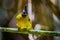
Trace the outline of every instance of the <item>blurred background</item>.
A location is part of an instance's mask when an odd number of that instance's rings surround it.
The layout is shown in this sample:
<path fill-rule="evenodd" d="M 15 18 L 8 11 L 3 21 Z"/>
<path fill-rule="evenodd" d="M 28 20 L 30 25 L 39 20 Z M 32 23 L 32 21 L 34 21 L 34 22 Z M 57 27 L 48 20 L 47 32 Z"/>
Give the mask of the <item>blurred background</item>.
<path fill-rule="evenodd" d="M 37 27 L 37 29 L 42 30 L 56 31 L 60 31 L 60 0 L 0 0 L 0 26 L 3 27 L 13 27 L 13 28 L 17 27 L 16 24 L 15 16 L 19 13 L 16 12 L 21 11 L 23 10 L 21 9 L 25 8 L 23 7 L 27 5 L 28 9 L 28 11 L 29 17 L 33 17 L 33 19 L 31 18 L 33 28 L 36 30 L 36 24 L 41 25 L 45 25 L 43 27 L 41 26 L 42 27 Z M 35 39 L 30 38 L 32 39 L 29 39 L 28 35 L 29 36 L 28 34 L 22 34 L 12 33 L 4 32 L 0 32 L 0 40 L 56 40 L 60 40 L 60 37 L 58 36 L 47 35 L 47 36 L 42 35 L 37 39 L 33 38 Z M 33 9 L 29 11 L 30 7 Z M 30 14 L 31 12 L 31 16 Z M 31 5 L 32 5 L 33 6 L 31 6 Z M 32 35 L 32 37 L 33 37 L 33 36 Z M 37 37 L 38 37 L 38 36 L 37 35 Z"/>

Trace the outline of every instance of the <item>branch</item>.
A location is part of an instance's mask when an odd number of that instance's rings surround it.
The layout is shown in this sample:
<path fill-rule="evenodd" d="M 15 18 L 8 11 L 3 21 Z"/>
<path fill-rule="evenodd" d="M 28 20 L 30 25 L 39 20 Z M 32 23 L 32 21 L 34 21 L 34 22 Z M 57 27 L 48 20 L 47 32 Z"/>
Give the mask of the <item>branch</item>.
<path fill-rule="evenodd" d="M 54 31 L 49 31 L 37 30 L 32 30 L 24 31 L 26 30 L 22 31 L 18 31 L 18 28 L 10 28 L 0 27 L 0 31 L 5 32 L 17 33 L 28 34 L 33 34 L 44 35 L 51 35 L 56 36 L 60 36 L 60 32 Z"/>

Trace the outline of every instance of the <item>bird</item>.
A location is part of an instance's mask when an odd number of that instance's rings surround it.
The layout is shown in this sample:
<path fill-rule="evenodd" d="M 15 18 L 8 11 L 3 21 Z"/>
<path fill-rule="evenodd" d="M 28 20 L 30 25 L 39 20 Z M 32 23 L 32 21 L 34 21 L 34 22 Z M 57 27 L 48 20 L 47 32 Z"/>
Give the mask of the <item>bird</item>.
<path fill-rule="evenodd" d="M 24 30 L 31 30 L 32 28 L 32 24 L 28 15 L 27 9 L 26 5 L 25 8 L 21 11 L 23 12 L 19 12 L 16 16 L 16 24 L 18 28 L 18 30 L 21 30 L 19 31 Z"/>

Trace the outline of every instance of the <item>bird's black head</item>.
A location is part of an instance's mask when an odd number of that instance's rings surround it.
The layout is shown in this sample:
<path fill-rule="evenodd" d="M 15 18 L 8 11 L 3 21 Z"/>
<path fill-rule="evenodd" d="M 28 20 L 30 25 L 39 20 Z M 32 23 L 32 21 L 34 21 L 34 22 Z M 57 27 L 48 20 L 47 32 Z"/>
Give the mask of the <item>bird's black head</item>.
<path fill-rule="evenodd" d="M 24 9 L 23 8 L 22 16 L 27 16 L 28 14 L 26 5 Z"/>

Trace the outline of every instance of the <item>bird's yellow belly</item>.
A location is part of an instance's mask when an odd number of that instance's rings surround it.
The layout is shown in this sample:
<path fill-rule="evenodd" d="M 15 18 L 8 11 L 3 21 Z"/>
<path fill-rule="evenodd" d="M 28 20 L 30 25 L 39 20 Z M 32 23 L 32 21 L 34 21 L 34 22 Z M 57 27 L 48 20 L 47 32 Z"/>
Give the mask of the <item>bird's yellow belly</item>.
<path fill-rule="evenodd" d="M 27 28 L 27 23 L 25 21 L 21 21 L 19 22 L 18 20 L 17 25 L 17 26 L 21 28 L 22 29 Z"/>
<path fill-rule="evenodd" d="M 28 30 L 32 28 L 32 24 L 30 23 L 29 19 L 25 18 L 20 18 L 22 19 L 16 20 L 17 25 L 16 23 L 16 25 L 21 29 L 28 29 Z"/>

